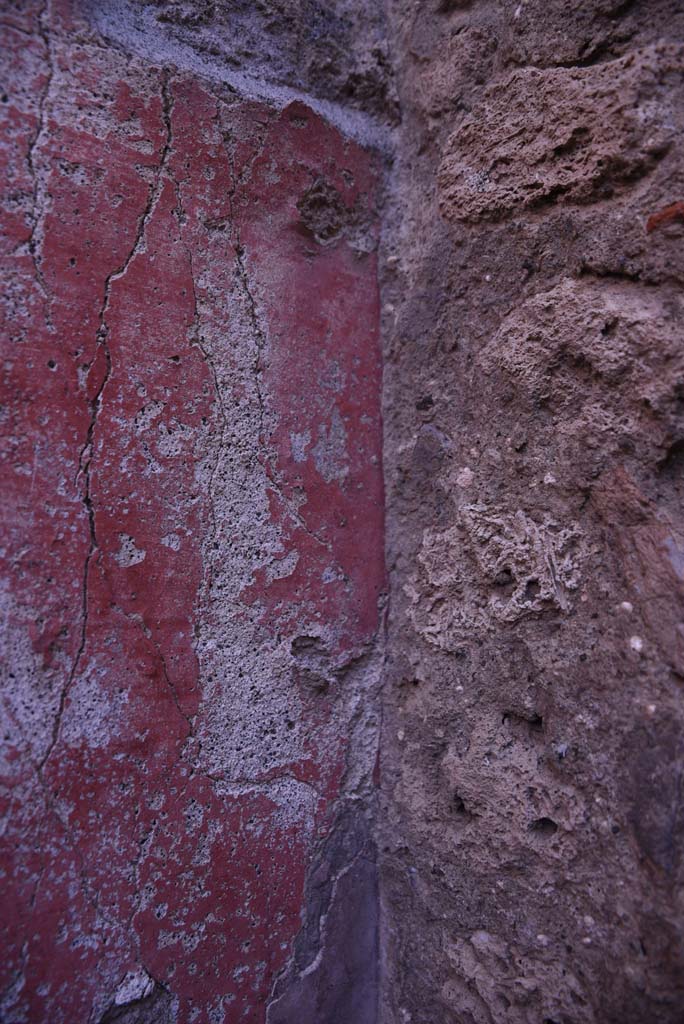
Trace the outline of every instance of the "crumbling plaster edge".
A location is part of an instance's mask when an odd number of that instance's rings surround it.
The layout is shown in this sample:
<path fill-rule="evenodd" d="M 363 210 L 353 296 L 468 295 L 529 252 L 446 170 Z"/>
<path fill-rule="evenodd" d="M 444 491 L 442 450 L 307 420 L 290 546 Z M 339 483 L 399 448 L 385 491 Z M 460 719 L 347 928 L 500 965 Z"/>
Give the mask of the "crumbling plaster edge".
<path fill-rule="evenodd" d="M 379 261 L 381 265 L 391 247 L 383 217 L 397 174 L 394 158 L 399 126 L 393 126 L 364 112 L 240 70 L 231 70 L 219 59 L 198 53 L 189 46 L 158 31 L 151 8 L 142 8 L 138 23 L 133 23 L 121 0 L 85 0 L 83 10 L 93 30 L 101 40 L 130 58 L 138 58 L 167 71 L 189 72 L 211 83 L 227 86 L 235 95 L 236 102 L 255 100 L 280 112 L 293 103 L 302 103 L 350 140 L 380 157 L 377 203 L 377 213 L 380 224 Z M 385 1019 L 383 993 L 388 928 L 382 896 L 378 831 L 379 786 L 370 779 L 379 768 L 383 727 L 383 692 L 387 643 L 387 621 L 389 601 L 389 573 L 387 569 L 377 630 L 364 653 L 361 684 L 350 704 L 350 737 L 352 745 L 364 728 L 371 734 L 372 755 L 347 756 L 342 790 L 333 805 L 335 817 L 347 807 L 367 822 L 372 848 L 376 883 L 376 933 L 374 1021 L 378 1024 Z M 324 957 L 335 956 L 335 943 L 329 935 L 328 920 L 338 897 L 338 885 L 360 859 L 368 859 L 367 853 L 357 853 L 333 875 L 331 895 L 320 916 L 320 944 L 315 958 L 299 973 L 294 966 L 294 947 L 290 950 L 283 969 L 274 977 L 272 989 L 264 1008 L 268 1020 L 284 993 L 276 994 L 278 986 L 287 976 L 295 983 L 319 971 Z M 316 845 L 307 874 L 307 891 L 313 866 L 330 838 L 329 834 Z M 377 282 L 382 305 L 382 266 L 378 267 Z M 384 409 L 381 409 L 381 428 L 384 437 Z M 252 791 L 263 787 L 247 785 L 243 791 Z M 302 903 L 305 909 L 309 898 L 308 890 Z M 381 393 L 384 394 L 384 357 Z"/>
<path fill-rule="evenodd" d="M 396 129 L 364 112 L 316 96 L 304 90 L 272 82 L 244 71 L 230 69 L 219 59 L 200 54 L 184 43 L 164 35 L 154 23 L 153 11 L 149 8 L 143 8 L 133 23 L 120 0 L 108 0 L 105 10 L 97 0 L 85 0 L 85 13 L 98 34 L 111 45 L 131 56 L 143 57 L 156 66 L 172 66 L 183 71 L 189 71 L 211 81 L 228 86 L 242 100 L 253 100 L 265 103 L 281 111 L 294 101 L 303 103 L 346 136 L 366 148 L 375 150 L 387 157 L 393 152 Z"/>

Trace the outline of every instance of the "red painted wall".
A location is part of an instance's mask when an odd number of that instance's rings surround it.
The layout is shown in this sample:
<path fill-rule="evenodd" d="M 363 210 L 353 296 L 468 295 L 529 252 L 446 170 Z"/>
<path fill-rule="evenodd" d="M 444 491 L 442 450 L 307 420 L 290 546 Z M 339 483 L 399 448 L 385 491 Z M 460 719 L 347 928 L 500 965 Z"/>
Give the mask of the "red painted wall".
<path fill-rule="evenodd" d="M 353 699 L 345 691 L 344 669 L 368 650 L 378 626 L 378 600 L 383 585 L 378 323 L 375 259 L 343 232 L 322 245 L 303 220 L 297 203 L 322 178 L 352 218 L 374 206 L 377 172 L 372 158 L 301 104 L 279 110 L 237 99 L 225 87 L 150 66 L 102 45 L 67 2 L 41 17 L 36 3 L 2 11 L 4 101 L 1 107 L 2 262 L 3 603 L 5 639 L 0 779 L 2 928 L 0 1020 L 35 1024 L 99 1020 L 111 1005 L 145 993 L 153 978 L 176 1002 L 178 1021 L 262 1021 L 274 979 L 286 962 L 302 919 L 306 871 L 345 785 Z"/>

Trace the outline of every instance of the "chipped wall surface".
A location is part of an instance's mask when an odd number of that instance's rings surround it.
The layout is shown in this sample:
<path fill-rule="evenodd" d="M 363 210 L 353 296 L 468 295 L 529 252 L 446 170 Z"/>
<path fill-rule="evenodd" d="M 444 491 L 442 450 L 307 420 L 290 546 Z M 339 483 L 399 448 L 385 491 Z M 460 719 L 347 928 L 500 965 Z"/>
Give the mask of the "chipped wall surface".
<path fill-rule="evenodd" d="M 682 516 L 684 337 L 682 238 L 684 90 L 684 13 L 676 2 L 405 2 L 388 7 L 402 123 L 398 137 L 382 268 L 385 351 L 384 417 L 390 609 L 383 717 L 380 835 L 383 924 L 381 1019 L 389 1024 L 513 1024 L 680 1024 L 684 1002 L 682 774 L 684 770 Z"/>
<path fill-rule="evenodd" d="M 325 922 L 351 877 L 366 911 L 356 937 L 365 944 L 368 1014 L 375 1005 L 375 881 L 366 802 L 376 755 L 377 633 L 383 578 L 378 305 L 375 267 L 378 160 L 302 103 L 271 105 L 241 97 L 226 83 L 104 40 L 78 2 L 26 3 L 3 4 L 2 154 L 3 222 L 3 701 L 0 1019 L 5 1023 L 264 1021 L 276 979 L 280 1004 L 303 971 L 312 980 L 327 971 Z M 293 943 L 310 917 L 305 943 Z"/>
<path fill-rule="evenodd" d="M 0 11 L 2 208 L 3 636 L 0 881 L 0 1024 L 681 1024 L 684 995 L 684 704 L 684 335 L 682 239 L 684 231 L 684 13 L 678 0 L 386 0 L 292 0 L 7 0 Z"/>

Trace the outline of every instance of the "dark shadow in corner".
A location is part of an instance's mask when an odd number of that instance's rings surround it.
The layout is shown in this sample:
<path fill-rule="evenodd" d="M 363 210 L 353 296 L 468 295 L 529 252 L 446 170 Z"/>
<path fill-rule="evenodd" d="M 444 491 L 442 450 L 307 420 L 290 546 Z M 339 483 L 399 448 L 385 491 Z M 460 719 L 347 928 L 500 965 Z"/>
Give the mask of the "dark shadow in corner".
<path fill-rule="evenodd" d="M 267 1024 L 376 1024 L 378 1000 L 378 890 L 376 853 L 367 814 L 361 809 L 347 803 L 338 815 L 330 834 L 320 849 L 310 871 L 305 898 L 305 921 L 296 941 L 292 960 L 277 982 L 267 1013 Z"/>

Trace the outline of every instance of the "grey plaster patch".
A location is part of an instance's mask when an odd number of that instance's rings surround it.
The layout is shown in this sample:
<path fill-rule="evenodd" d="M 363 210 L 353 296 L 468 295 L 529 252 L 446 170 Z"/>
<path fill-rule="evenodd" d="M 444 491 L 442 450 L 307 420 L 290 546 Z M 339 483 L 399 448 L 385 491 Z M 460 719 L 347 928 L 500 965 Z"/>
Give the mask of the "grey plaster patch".
<path fill-rule="evenodd" d="M 87 12 L 92 23 L 104 37 L 130 53 L 136 54 L 157 65 L 169 64 L 225 84 L 241 97 L 262 101 L 281 109 L 296 101 L 303 102 L 349 137 L 366 146 L 386 151 L 391 147 L 392 130 L 383 121 L 349 105 L 319 96 L 305 85 L 288 84 L 280 79 L 289 75 L 285 65 L 279 70 L 273 59 L 273 42 L 267 38 L 263 41 L 264 57 L 263 73 L 254 74 L 242 65 L 239 46 L 240 34 L 227 35 L 219 41 L 199 48 L 192 44 L 187 35 L 171 24 L 171 20 L 160 20 L 153 4 L 136 4 L 128 0 L 110 0 L 105 4 L 92 0 L 87 0 Z"/>
<path fill-rule="evenodd" d="M 319 426 L 319 437 L 316 445 L 313 450 L 315 466 L 322 478 L 328 483 L 335 479 L 342 481 L 348 473 L 347 454 L 346 447 L 347 433 L 339 410 L 335 408 L 332 414 L 330 424 L 328 428 L 323 425 Z"/>
<path fill-rule="evenodd" d="M 59 707 L 59 676 L 66 666 L 60 657 L 49 668 L 34 650 L 30 634 L 30 624 L 11 595 L 7 581 L 0 579 L 0 613 L 2 620 L 0 635 L 0 682 L 3 699 L 0 703 L 0 727 L 4 741 L 0 748 L 0 764 L 11 754 L 11 748 L 27 747 L 33 760 L 39 764 L 49 746 L 51 739 L 52 723 Z"/>
<path fill-rule="evenodd" d="M 137 547 L 133 538 L 129 535 L 123 533 L 119 535 L 120 546 L 118 552 L 114 555 L 114 559 L 120 567 L 130 567 L 138 564 L 145 560 L 146 556 L 146 551 Z"/>
<path fill-rule="evenodd" d="M 305 462 L 307 457 L 306 452 L 307 447 L 310 445 L 311 439 L 310 430 L 302 433 L 291 433 L 290 437 L 292 457 L 296 463 L 301 463 Z"/>

